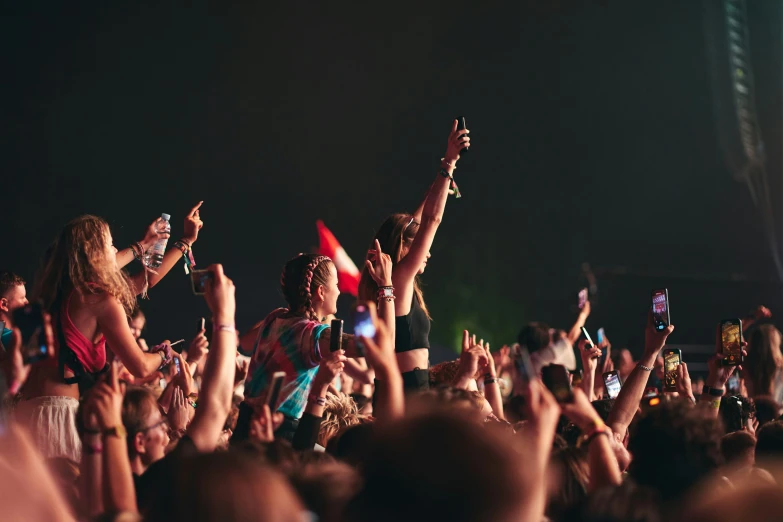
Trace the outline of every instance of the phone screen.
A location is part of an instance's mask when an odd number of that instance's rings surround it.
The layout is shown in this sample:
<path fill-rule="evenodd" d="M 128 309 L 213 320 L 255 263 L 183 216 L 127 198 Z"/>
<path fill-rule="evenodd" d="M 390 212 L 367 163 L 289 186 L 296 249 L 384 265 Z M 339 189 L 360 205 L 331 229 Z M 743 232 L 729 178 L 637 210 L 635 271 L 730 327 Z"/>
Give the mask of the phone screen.
<path fill-rule="evenodd" d="M 599 328 L 597 332 L 597 340 L 599 345 L 603 344 L 605 337 L 605 333 L 604 328 Z"/>
<path fill-rule="evenodd" d="M 212 273 L 208 270 L 193 270 L 191 273 L 191 280 L 193 292 L 196 295 L 204 295 L 207 281 L 212 278 Z"/>
<path fill-rule="evenodd" d="M 725 357 L 725 364 L 730 365 L 737 365 L 742 362 L 741 345 L 742 340 L 741 327 L 741 320 L 735 320 L 721 321 L 721 338 L 722 350 Z"/>
<path fill-rule="evenodd" d="M 622 387 L 618 373 L 613 371 L 614 372 L 608 372 L 604 374 L 604 381 L 608 397 L 611 399 L 615 399 L 618 395 Z"/>
<path fill-rule="evenodd" d="M 520 347 L 515 354 L 514 358 L 515 366 L 521 381 L 526 385 L 536 378 L 536 375 L 534 369 L 528 350 Z"/>
<path fill-rule="evenodd" d="M 670 323 L 668 293 L 666 289 L 654 291 L 652 297 L 652 311 L 656 330 L 661 331 L 667 328 Z"/>
<path fill-rule="evenodd" d="M 589 333 L 584 326 L 580 328 L 583 334 L 589 343 L 590 343 L 591 347 L 595 347 L 595 345 Z"/>
<path fill-rule="evenodd" d="M 181 370 L 180 363 L 179 359 L 175 357 L 173 360 L 176 368 L 176 373 L 179 374 L 180 374 Z"/>
<path fill-rule="evenodd" d="M 542 380 L 547 387 L 559 402 L 569 402 L 573 399 L 570 380 L 568 372 L 565 367 L 561 365 L 553 364 L 542 368 Z"/>
<path fill-rule="evenodd" d="M 681 356 L 679 350 L 672 350 L 670 351 L 664 351 L 664 380 L 665 388 L 670 389 L 676 389 L 677 368 L 681 361 Z"/>
<path fill-rule="evenodd" d="M 588 296 L 588 288 L 584 288 L 578 292 L 578 305 L 579 309 L 583 309 L 586 304 Z"/>
<path fill-rule="evenodd" d="M 736 371 L 728 380 L 726 384 L 727 391 L 727 395 L 738 395 L 740 392 L 740 385 L 739 376 Z"/>
<path fill-rule="evenodd" d="M 342 343 L 343 321 L 339 319 L 335 319 L 331 321 L 330 344 L 330 351 L 335 352 L 341 349 Z"/>
<path fill-rule="evenodd" d="M 40 304 L 34 303 L 26 306 L 15 311 L 13 316 L 14 320 L 14 325 L 20 329 L 22 340 L 22 351 L 24 362 L 30 364 L 46 359 L 48 356 L 48 348 L 46 344 L 46 337 L 44 329 L 44 321 L 42 311 Z"/>

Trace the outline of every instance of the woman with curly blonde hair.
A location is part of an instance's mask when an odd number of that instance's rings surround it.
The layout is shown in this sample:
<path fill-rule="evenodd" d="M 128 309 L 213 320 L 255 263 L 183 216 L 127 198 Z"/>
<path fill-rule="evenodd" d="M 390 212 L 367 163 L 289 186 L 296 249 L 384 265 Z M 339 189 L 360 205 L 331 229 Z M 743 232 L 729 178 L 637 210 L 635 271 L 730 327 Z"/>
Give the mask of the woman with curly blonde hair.
<path fill-rule="evenodd" d="M 63 456 L 80 461 L 81 445 L 76 429 L 75 419 L 81 393 L 90 387 L 107 368 L 106 342 L 110 345 L 113 353 L 135 377 L 144 378 L 172 360 L 169 345 L 164 345 L 155 353 L 144 353 L 133 338 L 127 319 L 135 307 L 135 296 L 158 282 L 177 262 L 196 240 L 203 224 L 199 216 L 200 203 L 186 216 L 184 237 L 167 251 L 160 266 L 148 276 L 145 271 L 131 278 L 121 268 L 150 248 L 158 238 L 156 221 L 150 226 L 144 240 L 121 252 L 114 247 L 108 223 L 99 217 L 87 215 L 76 218 L 65 226 L 47 252 L 36 283 L 35 297 L 51 315 L 55 338 L 55 357 L 34 366 L 28 379 L 21 391 L 23 400 L 16 409 L 16 418 L 30 430 L 44 456 L 48 458 Z"/>

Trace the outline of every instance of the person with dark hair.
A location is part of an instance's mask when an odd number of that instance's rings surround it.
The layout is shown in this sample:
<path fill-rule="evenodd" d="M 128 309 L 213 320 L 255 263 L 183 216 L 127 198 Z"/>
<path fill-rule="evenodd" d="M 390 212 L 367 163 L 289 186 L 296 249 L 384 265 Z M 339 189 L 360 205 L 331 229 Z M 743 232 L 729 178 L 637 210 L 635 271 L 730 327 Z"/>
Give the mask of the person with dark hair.
<path fill-rule="evenodd" d="M 753 466 L 755 459 L 754 455 L 756 443 L 755 437 L 746 431 L 734 431 L 723 436 L 720 440 L 720 449 L 725 465 L 736 470 L 743 469 L 747 469 Z"/>
<path fill-rule="evenodd" d="M 28 302 L 26 294 L 25 281 L 21 276 L 17 275 L 10 271 L 4 270 L 0 272 L 0 320 L 4 323 L 0 339 L 3 346 L 10 343 L 12 331 L 9 327 L 11 323 L 11 316 L 16 309 L 26 306 Z"/>
<path fill-rule="evenodd" d="M 730 396 L 722 399 L 719 409 L 721 418 L 723 422 L 726 434 L 746 429 L 752 429 L 756 411 L 754 400 L 741 396 Z"/>
<path fill-rule="evenodd" d="M 768 396 L 758 396 L 754 398 L 754 402 L 756 410 L 755 416 L 759 426 L 760 427 L 767 423 L 779 419 L 781 415 L 781 408 L 779 403 L 778 403 L 772 398 Z"/>
<path fill-rule="evenodd" d="M 756 462 L 762 462 L 773 459 L 778 460 L 783 459 L 783 421 L 775 421 L 766 424 L 757 431 L 756 436 L 755 458 Z"/>
<path fill-rule="evenodd" d="M 750 397 L 760 395 L 771 396 L 776 402 L 783 403 L 783 352 L 781 352 L 781 332 L 772 324 L 763 324 L 754 329 L 749 339 L 748 354 L 744 362 L 742 375 Z"/>
<path fill-rule="evenodd" d="M 361 479 L 356 469 L 344 463 L 338 462 L 324 462 L 308 464 L 295 471 L 290 481 L 309 511 L 316 514 L 319 522 L 340 522 L 345 508 L 361 487 Z"/>
<path fill-rule="evenodd" d="M 627 450 L 634 456 L 629 468 L 630 475 L 638 484 L 655 489 L 666 502 L 677 503 L 700 481 L 717 469 L 721 462 L 720 447 L 720 423 L 710 413 L 694 406 L 688 401 L 680 399 L 669 401 L 662 401 L 656 406 L 649 408 L 632 429 Z"/>
<path fill-rule="evenodd" d="M 424 201 L 414 214 L 400 213 L 388 217 L 381 226 L 376 234 L 371 248 L 381 248 L 390 255 L 393 265 L 392 282 L 393 288 L 381 287 L 367 267 L 363 270 L 359 286 L 359 300 L 374 301 L 390 293 L 395 302 L 395 347 L 398 362 L 406 390 L 426 390 L 429 386 L 429 334 L 431 326 L 431 316 L 425 303 L 419 280 L 426 267 L 434 237 L 442 220 L 450 188 L 457 186 L 453 182 L 453 175 L 461 151 L 470 145 L 469 130 L 457 130 L 456 119 L 449 135 L 446 153 L 441 162 L 439 173 L 428 191 Z"/>

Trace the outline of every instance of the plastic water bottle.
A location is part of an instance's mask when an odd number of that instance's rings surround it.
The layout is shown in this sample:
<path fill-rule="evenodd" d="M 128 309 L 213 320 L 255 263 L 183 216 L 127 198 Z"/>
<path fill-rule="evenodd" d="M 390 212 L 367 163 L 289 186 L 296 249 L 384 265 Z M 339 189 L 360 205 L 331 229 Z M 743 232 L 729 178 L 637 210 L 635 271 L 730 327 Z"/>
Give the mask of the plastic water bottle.
<path fill-rule="evenodd" d="M 154 245 L 145 254 L 145 264 L 150 268 L 157 268 L 161 265 L 166 248 L 168 239 L 164 237 L 158 239 Z M 169 221 L 171 216 L 163 212 L 160 219 L 156 223 L 158 234 L 169 234 L 171 229 Z"/>

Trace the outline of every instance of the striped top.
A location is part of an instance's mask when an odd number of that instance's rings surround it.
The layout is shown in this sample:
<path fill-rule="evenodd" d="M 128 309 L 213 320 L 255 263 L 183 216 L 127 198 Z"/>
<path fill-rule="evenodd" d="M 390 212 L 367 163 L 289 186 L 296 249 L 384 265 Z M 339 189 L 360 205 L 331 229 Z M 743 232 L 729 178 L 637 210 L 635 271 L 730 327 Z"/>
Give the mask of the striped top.
<path fill-rule="evenodd" d="M 301 316 L 291 314 L 288 309 L 280 308 L 269 314 L 260 325 L 258 336 L 251 352 L 242 354 L 252 357 L 245 386 L 245 397 L 250 398 L 261 397 L 265 392 L 274 372 L 282 371 L 286 373 L 286 378 L 280 394 L 278 411 L 289 417 L 299 419 L 303 414 L 312 382 L 317 372 L 321 357 L 318 340 L 328 326 Z"/>

